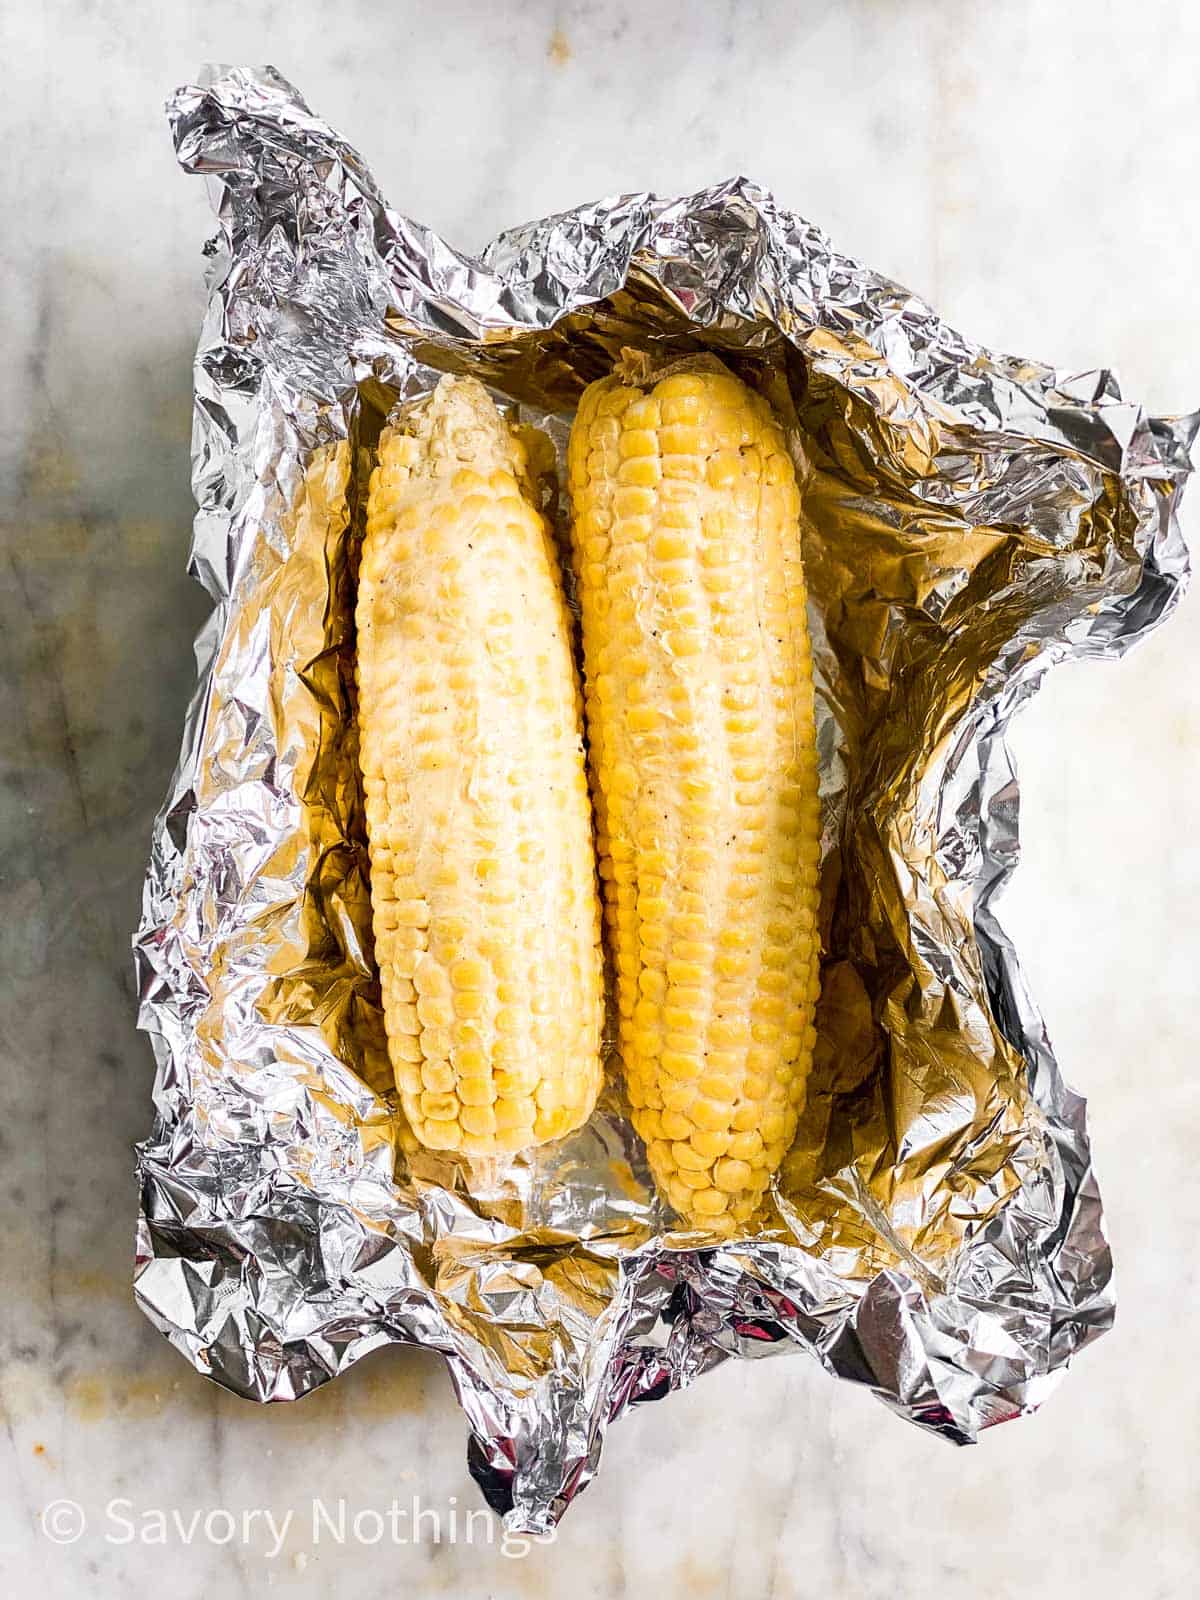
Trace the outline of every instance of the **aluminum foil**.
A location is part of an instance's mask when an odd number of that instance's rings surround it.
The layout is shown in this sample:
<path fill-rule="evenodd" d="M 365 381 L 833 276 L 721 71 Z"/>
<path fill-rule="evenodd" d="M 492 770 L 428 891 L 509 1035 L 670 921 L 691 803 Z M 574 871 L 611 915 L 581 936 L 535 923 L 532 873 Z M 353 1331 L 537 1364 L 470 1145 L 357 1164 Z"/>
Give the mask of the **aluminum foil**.
<path fill-rule="evenodd" d="M 1146 417 L 1103 371 L 1071 376 L 972 345 L 904 289 L 834 251 L 823 234 L 741 178 L 678 200 L 627 194 L 519 228 L 471 259 L 385 204 L 361 160 L 273 70 L 236 69 L 176 93 L 168 107 L 181 165 L 207 177 L 219 221 L 195 374 L 193 572 L 213 597 L 178 769 L 155 828 L 136 951 L 141 1013 L 157 1057 L 154 1129 L 141 1147 L 136 1295 L 148 1315 L 201 1372 L 259 1401 L 298 1398 L 384 1343 L 416 1343 L 443 1352 L 470 1425 L 470 1465 L 489 1502 L 522 1530 L 547 1530 L 596 1471 L 606 1426 L 628 1406 L 683 1386 L 722 1360 L 800 1347 L 918 1424 L 960 1442 L 1039 1404 L 1072 1354 L 1111 1323 L 1110 1263 L 1080 1097 L 1067 1087 L 992 901 L 1017 864 L 1017 785 L 1003 735 L 1052 661 L 1118 654 L 1171 611 L 1188 573 L 1175 515 L 1198 419 Z M 477 1183 L 455 1159 L 418 1151 L 391 1093 L 371 950 L 367 862 L 354 745 L 352 601 L 365 465 L 386 410 L 448 370 L 476 372 L 502 402 L 562 442 L 579 390 L 627 347 L 661 356 L 712 350 L 771 398 L 787 424 L 801 479 L 824 766 L 823 984 L 817 1064 L 807 1112 L 757 1236 L 715 1247 L 677 1229 L 654 1195 L 615 1072 L 588 1128 Z"/>

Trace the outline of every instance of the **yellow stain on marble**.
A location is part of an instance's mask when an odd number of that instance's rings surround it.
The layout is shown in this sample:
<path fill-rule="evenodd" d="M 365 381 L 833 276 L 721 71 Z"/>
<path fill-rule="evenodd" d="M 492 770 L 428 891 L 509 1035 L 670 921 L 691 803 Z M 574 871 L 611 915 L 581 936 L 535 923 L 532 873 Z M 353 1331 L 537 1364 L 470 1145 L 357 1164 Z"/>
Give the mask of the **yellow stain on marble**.
<path fill-rule="evenodd" d="M 552 64 L 559 67 L 564 67 L 571 61 L 573 54 L 572 48 L 566 35 L 561 28 L 556 27 L 551 35 L 547 50 L 547 57 Z"/>
<path fill-rule="evenodd" d="M 130 1273 L 119 1274 L 98 1269 L 58 1269 L 55 1273 L 53 1288 L 56 1298 L 70 1296 L 86 1299 L 103 1299 L 128 1300 L 133 1292 Z"/>
<path fill-rule="evenodd" d="M 80 473 L 78 464 L 61 440 L 53 437 L 42 437 L 33 442 L 25 456 L 27 493 L 34 500 L 56 498 L 73 493 L 80 485 Z"/>
<path fill-rule="evenodd" d="M 706 1597 L 724 1593 L 728 1586 L 728 1574 L 717 1568 L 704 1565 L 691 1556 L 686 1556 L 676 1568 L 673 1593 L 687 1597 L 691 1600 L 702 1600 Z"/>
<path fill-rule="evenodd" d="M 449 1405 L 449 1388 L 440 1371 L 441 1359 L 400 1348 L 376 1353 L 363 1368 L 353 1368 L 300 1399 L 260 1407 L 204 1379 L 165 1343 L 141 1352 L 137 1368 L 100 1361 L 57 1384 L 44 1368 L 13 1364 L 0 1376 L 0 1414 L 12 1422 L 41 1420 L 64 1410 L 75 1423 L 100 1424 L 110 1420 L 141 1420 L 167 1415 L 210 1416 L 214 1404 L 228 1417 L 251 1423 L 256 1419 L 288 1434 L 321 1432 L 349 1423 L 419 1417 Z M 107 1297 L 113 1285 L 99 1273 L 94 1288 Z"/>
<path fill-rule="evenodd" d="M 23 518 L 11 517 L 3 523 L 5 547 L 23 564 L 39 569 L 51 562 L 66 561 L 74 563 L 87 552 L 92 536 L 91 531 L 83 519 L 78 517 L 46 518 L 39 517 Z"/>
<path fill-rule="evenodd" d="M 166 524 L 160 520 L 143 518 L 123 520 L 117 524 L 117 532 L 123 547 L 138 564 L 149 564 L 158 562 L 165 548 L 182 554 L 184 533 L 179 526 Z"/>
<path fill-rule="evenodd" d="M 100 1361 L 58 1382 L 46 1369 L 31 1364 L 10 1363 L 0 1375 L 0 1415 L 13 1424 L 32 1422 L 36 1425 L 64 1413 L 74 1422 L 94 1425 L 109 1420 L 142 1420 L 182 1410 L 198 1416 L 210 1413 L 212 1387 L 197 1380 L 189 1383 L 189 1371 L 163 1340 L 160 1347 L 141 1348 L 138 1368 Z"/>
<path fill-rule="evenodd" d="M 528 1548 L 520 1558 L 508 1562 L 513 1569 L 514 1587 L 521 1600 L 543 1600 L 562 1593 L 561 1581 L 550 1570 L 549 1552 L 553 1550 L 553 1545 L 541 1545 L 531 1537 Z M 574 1573 L 574 1559 L 567 1551 L 567 1568 Z M 499 1535 L 497 1535 L 497 1549 L 499 1546 Z"/>
<path fill-rule="evenodd" d="M 52 1272 L 32 1274 L 20 1286 L 20 1295 L 27 1305 L 43 1307 L 53 1301 L 72 1299 L 87 1301 L 122 1301 L 132 1304 L 133 1288 L 133 1258 L 112 1267 L 76 1264 L 61 1253 L 56 1260 Z M 43 1231 L 14 1222 L 4 1235 L 6 1248 L 13 1260 L 36 1261 L 45 1252 L 46 1239 Z M 40 888 L 37 880 L 28 880 Z"/>
<path fill-rule="evenodd" d="M 98 1375 L 91 1374 L 70 1381 L 65 1392 L 66 1403 L 77 1419 L 86 1422 L 97 1422 L 103 1420 L 109 1413 L 109 1388 Z"/>
<path fill-rule="evenodd" d="M 155 436 L 182 445 L 185 449 L 192 433 L 193 409 L 190 393 L 182 389 L 161 404 L 154 407 L 150 410 L 147 420 L 150 429 Z M 186 478 L 187 465 L 185 456 L 183 471 Z"/>
<path fill-rule="evenodd" d="M 67 1409 L 76 1421 L 96 1424 L 114 1416 L 124 1420 L 142 1420 L 159 1416 L 169 1404 L 173 1410 L 185 1393 L 175 1382 L 167 1381 L 159 1374 L 136 1375 L 118 1371 L 92 1370 L 69 1380 L 64 1390 Z"/>
<path fill-rule="evenodd" d="M 430 1381 L 437 1375 L 429 1359 L 402 1350 L 381 1353 L 359 1374 L 348 1374 L 347 1378 L 353 1383 L 353 1376 L 359 1376 L 359 1383 L 355 1388 L 355 1396 L 372 1414 L 388 1416 L 410 1415 L 424 1411 L 428 1406 Z"/>
<path fill-rule="evenodd" d="M 0 522 L 5 544 L 24 565 L 36 570 L 53 563 L 69 562 L 74 565 L 87 554 L 99 529 L 108 539 L 114 536 L 124 558 L 132 565 L 140 566 L 160 563 L 164 550 L 178 554 L 181 561 L 186 547 L 186 529 L 184 525 L 153 518 L 122 518 L 111 521 L 103 518 L 96 526 L 77 516 L 35 516 L 26 518 L 9 517 Z"/>

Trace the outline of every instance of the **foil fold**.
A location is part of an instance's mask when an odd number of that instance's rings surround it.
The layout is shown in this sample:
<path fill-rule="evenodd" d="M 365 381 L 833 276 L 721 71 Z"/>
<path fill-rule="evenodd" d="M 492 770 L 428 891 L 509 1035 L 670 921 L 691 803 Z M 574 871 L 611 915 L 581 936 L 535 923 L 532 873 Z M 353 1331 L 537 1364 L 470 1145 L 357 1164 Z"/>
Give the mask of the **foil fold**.
<path fill-rule="evenodd" d="M 181 165 L 207 178 L 218 220 L 195 372 L 193 483 L 198 506 L 190 567 L 215 604 L 196 644 L 199 676 L 171 789 L 156 822 L 135 949 L 141 1019 L 157 1057 L 154 1128 L 140 1147 L 136 1295 L 145 1312 L 197 1369 L 249 1399 L 296 1399 L 385 1343 L 441 1350 L 470 1425 L 469 1465 L 490 1504 L 528 1532 L 549 1529 L 597 1468 L 606 1427 L 630 1405 L 665 1396 L 724 1360 L 800 1348 L 917 1424 L 959 1442 L 1040 1404 L 1073 1354 L 1112 1322 L 1110 1263 L 1081 1100 L 1066 1084 L 993 902 L 1018 862 L 1018 791 L 1004 730 L 1055 660 L 1116 656 L 1172 611 L 1189 571 L 1176 515 L 1198 418 L 1153 418 L 1122 398 L 1111 373 L 1065 374 L 972 345 L 906 290 L 835 251 L 821 232 L 742 178 L 682 198 L 622 195 L 507 232 L 473 260 L 385 205 L 362 161 L 273 69 L 230 69 L 176 93 L 168 108 Z M 626 347 L 666 355 L 713 351 L 769 397 L 787 426 L 802 485 L 822 760 L 824 969 L 818 1052 L 809 1107 L 756 1237 L 714 1246 L 676 1229 L 656 1197 L 613 1070 L 593 1121 L 571 1138 L 486 1176 L 416 1147 L 391 1090 L 371 949 L 368 874 L 355 752 L 352 601 L 369 448 L 389 407 L 451 371 L 475 372 L 512 411 L 562 443 L 578 393 Z"/>

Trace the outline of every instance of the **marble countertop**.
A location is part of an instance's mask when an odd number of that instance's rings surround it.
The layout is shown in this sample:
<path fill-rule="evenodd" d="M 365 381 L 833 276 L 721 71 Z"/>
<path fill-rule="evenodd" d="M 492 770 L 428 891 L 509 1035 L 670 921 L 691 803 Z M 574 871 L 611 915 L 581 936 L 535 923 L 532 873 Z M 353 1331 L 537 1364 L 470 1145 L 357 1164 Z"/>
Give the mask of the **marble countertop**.
<path fill-rule="evenodd" d="M 883 1597 L 986 1593 L 990 1600 L 1191 1596 L 1200 1549 L 1194 1348 L 1200 1341 L 1195 1240 L 1200 1102 L 1193 1021 L 1200 855 L 1189 825 L 1200 780 L 1200 599 L 1122 665 L 1060 669 L 1015 731 L 1023 784 L 1024 862 L 1003 908 L 1071 1080 L 1086 1092 L 1120 1281 L 1117 1329 L 1082 1357 L 1042 1412 L 962 1452 L 920 1434 L 800 1356 L 722 1368 L 693 1390 L 616 1425 L 599 1479 L 570 1511 L 553 1547 L 506 1554 L 464 1515 L 480 1503 L 465 1466 L 465 1429 L 438 1361 L 386 1351 L 303 1403 L 257 1410 L 204 1383 L 131 1304 L 132 1144 L 149 1126 L 150 1048 L 134 1031 L 129 932 L 135 923 L 148 830 L 176 753 L 203 597 L 188 580 L 190 361 L 202 307 L 200 244 L 212 229 L 202 185 L 176 170 L 160 102 L 205 59 L 274 61 L 366 155 L 390 200 L 470 248 L 505 226 L 616 189 L 684 190 L 742 171 L 830 230 L 838 244 L 915 287 L 976 339 L 1069 366 L 1117 365 L 1129 394 L 1166 411 L 1200 402 L 1200 321 L 1197 317 L 1200 14 L 1180 0 L 1088 5 L 812 4 L 393 4 L 208 4 L 155 10 L 77 0 L 6 8 L 0 37 L 11 71 L 0 110 L 4 363 L 0 394 L 0 1265 L 0 1587 L 13 1596 L 260 1594 L 470 1596 Z M 369 1513 L 414 1496 L 441 1516 L 443 1539 L 396 1545 Z M 44 1507 L 78 1501 L 90 1524 L 74 1542 L 55 1544 L 39 1527 Z M 61 1538 L 74 1532 L 69 1510 L 50 1517 Z"/>

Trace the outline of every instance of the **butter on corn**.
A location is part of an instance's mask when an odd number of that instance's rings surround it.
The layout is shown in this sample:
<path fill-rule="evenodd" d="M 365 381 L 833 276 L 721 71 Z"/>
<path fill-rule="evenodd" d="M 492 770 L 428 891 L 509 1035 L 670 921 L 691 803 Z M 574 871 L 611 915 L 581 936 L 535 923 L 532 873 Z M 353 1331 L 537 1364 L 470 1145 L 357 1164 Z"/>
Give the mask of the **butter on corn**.
<path fill-rule="evenodd" d="M 696 362 L 643 389 L 615 375 L 588 386 L 568 445 L 574 552 L 583 620 L 586 710 L 605 913 L 617 970 L 621 1054 L 634 1119 L 659 1187 L 685 1222 L 727 1235 L 748 1224 L 795 1133 L 811 1064 L 819 977 L 818 890 L 820 814 L 811 663 L 795 475 L 781 430 L 765 401 L 714 362 Z"/>
<path fill-rule="evenodd" d="M 384 432 L 370 486 L 357 601 L 359 719 L 371 867 L 373 917 L 389 1051 L 405 1114 L 424 1146 L 481 1155 L 524 1148 L 567 1134 L 587 1120 L 599 1091 L 602 988 L 599 904 L 570 624 L 549 532 L 533 502 L 525 449 L 476 379 L 445 377 L 434 392 Z"/>

